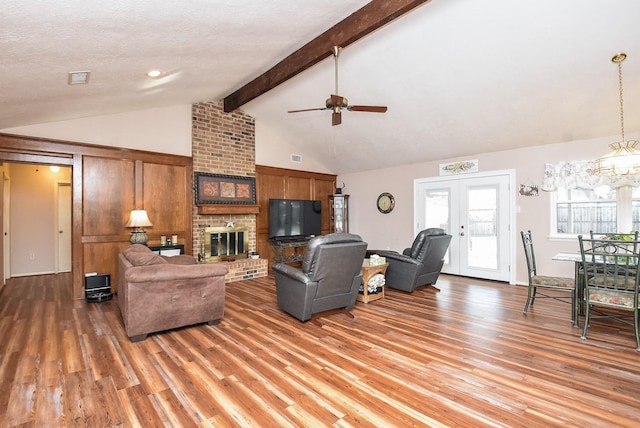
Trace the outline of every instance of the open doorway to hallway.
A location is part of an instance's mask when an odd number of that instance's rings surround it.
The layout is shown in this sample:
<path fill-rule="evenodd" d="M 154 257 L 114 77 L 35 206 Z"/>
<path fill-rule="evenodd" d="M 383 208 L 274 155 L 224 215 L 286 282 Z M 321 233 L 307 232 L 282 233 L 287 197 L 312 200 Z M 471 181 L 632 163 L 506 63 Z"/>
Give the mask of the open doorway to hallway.
<path fill-rule="evenodd" d="M 3 180 L 2 185 L 2 229 L 3 267 L 2 278 L 46 274 L 71 271 L 71 168 L 67 166 L 55 166 L 35 164 L 4 162 L 1 167 Z"/>

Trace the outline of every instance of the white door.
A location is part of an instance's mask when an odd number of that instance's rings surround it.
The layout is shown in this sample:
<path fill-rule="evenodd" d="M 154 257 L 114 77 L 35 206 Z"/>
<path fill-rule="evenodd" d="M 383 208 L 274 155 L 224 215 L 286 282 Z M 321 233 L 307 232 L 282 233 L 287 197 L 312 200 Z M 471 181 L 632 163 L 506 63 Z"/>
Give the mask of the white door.
<path fill-rule="evenodd" d="M 71 266 L 71 187 L 69 183 L 58 183 L 57 192 L 57 231 L 58 252 L 57 256 L 58 262 L 58 272 L 71 272 Z"/>
<path fill-rule="evenodd" d="M 431 227 L 439 227 L 448 231 L 453 237 L 442 272 L 452 274 L 503 281 L 515 282 L 515 276 L 511 274 L 510 266 L 514 260 L 513 248 L 515 240 L 511 229 L 514 201 L 510 190 L 513 178 L 513 171 L 480 174 L 471 174 L 460 177 L 415 180 L 416 234 L 421 230 Z"/>

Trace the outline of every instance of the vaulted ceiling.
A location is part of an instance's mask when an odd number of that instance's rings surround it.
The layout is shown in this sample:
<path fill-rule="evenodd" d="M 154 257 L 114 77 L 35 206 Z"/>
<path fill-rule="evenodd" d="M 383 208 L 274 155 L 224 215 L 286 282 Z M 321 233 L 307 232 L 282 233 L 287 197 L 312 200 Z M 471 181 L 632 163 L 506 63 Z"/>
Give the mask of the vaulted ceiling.
<path fill-rule="evenodd" d="M 640 7 L 638 0 L 549 0 L 527 1 L 499 0 L 431 0 L 345 47 L 339 59 L 339 91 L 351 104 L 388 105 L 387 114 L 344 111 L 341 126 L 331 126 L 331 111 L 315 111 L 291 114 L 287 110 L 321 107 L 334 89 L 334 67 L 329 37 L 325 59 L 239 107 L 256 118 L 258 139 L 286 142 L 295 150 L 311 153 L 336 174 L 423 161 L 464 157 L 484 152 L 620 135 L 617 67 L 610 58 L 621 50 L 629 55 L 623 64 L 625 123 L 626 134 L 640 132 Z M 6 0 L 0 18 L 0 129 L 33 124 L 227 98 L 364 6 L 368 0 L 290 2 L 282 0 L 169 1 L 145 0 L 88 4 L 74 0 Z M 67 72 L 91 70 L 89 84 L 68 86 Z M 164 73 L 154 80 L 144 75 L 153 68 Z"/>

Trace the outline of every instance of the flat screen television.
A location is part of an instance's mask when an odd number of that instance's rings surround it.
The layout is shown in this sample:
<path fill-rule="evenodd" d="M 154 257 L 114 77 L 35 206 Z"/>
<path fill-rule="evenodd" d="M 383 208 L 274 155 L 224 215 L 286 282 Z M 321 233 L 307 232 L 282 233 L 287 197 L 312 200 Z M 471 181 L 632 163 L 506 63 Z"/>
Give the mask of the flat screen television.
<path fill-rule="evenodd" d="M 321 201 L 317 200 L 272 199 L 269 199 L 269 239 L 284 239 L 307 238 L 312 236 L 321 234 Z"/>

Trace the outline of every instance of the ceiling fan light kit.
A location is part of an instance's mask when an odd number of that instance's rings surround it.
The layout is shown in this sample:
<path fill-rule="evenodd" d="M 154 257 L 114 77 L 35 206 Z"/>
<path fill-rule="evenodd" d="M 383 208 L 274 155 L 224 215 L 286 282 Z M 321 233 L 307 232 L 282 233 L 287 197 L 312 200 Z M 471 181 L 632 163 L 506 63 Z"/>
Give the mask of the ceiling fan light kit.
<path fill-rule="evenodd" d="M 345 109 L 349 111 L 381 113 L 385 113 L 387 110 L 387 106 L 375 106 L 349 105 L 347 98 L 338 95 L 338 59 L 342 48 L 334 45 L 331 51 L 334 57 L 335 67 L 335 94 L 331 94 L 325 101 L 325 107 L 296 110 L 289 110 L 288 113 L 294 113 L 310 111 L 327 110 L 332 110 L 332 127 L 341 124 L 342 114 L 342 110 Z"/>

